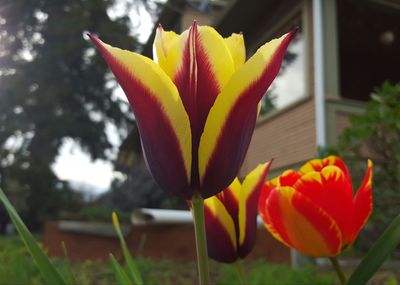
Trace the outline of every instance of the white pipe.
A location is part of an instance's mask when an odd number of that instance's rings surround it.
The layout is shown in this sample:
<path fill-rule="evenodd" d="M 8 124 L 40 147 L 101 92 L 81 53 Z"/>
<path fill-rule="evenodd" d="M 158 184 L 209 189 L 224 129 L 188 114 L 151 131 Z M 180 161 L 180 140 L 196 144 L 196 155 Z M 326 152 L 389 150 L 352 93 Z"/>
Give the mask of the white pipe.
<path fill-rule="evenodd" d="M 316 135 L 316 141 L 317 147 L 326 147 L 326 131 L 325 112 L 324 75 L 324 61 L 323 38 L 323 25 L 322 4 L 322 0 L 313 0 L 313 40 L 314 56 L 313 60 L 314 64 L 314 89 L 315 111 Z M 291 253 L 291 263 L 294 268 L 298 268 L 303 267 L 307 258 L 292 248 Z"/>
<path fill-rule="evenodd" d="M 190 211 L 178 210 L 157 209 L 143 208 L 139 208 L 141 209 L 136 209 L 133 213 L 131 217 L 131 221 L 133 225 L 158 224 L 178 224 L 193 223 L 192 215 Z M 263 226 L 263 221 L 259 215 L 257 218 L 257 224 L 259 228 Z"/>
<path fill-rule="evenodd" d="M 323 29 L 322 1 L 323 0 L 313 0 L 313 36 L 314 58 L 314 88 L 315 108 L 316 130 L 316 143 L 318 147 L 326 147 L 327 143 L 326 140 L 326 128 L 325 105 L 325 92 L 324 88 L 325 84 L 324 62 Z"/>
<path fill-rule="evenodd" d="M 142 208 L 134 211 L 131 217 L 131 223 L 135 225 L 150 224 L 173 224 L 192 223 L 192 216 L 190 211 L 176 210 L 156 209 Z"/>

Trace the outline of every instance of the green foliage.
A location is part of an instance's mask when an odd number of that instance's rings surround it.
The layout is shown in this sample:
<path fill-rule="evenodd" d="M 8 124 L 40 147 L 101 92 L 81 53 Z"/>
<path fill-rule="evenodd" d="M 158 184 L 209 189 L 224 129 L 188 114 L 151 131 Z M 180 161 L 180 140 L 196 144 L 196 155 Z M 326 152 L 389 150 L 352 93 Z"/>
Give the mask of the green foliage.
<path fill-rule="evenodd" d="M 77 283 L 74 275 L 72 271 L 72 267 L 68 256 L 68 252 L 65 244 L 64 241 L 60 244 L 62 244 L 62 246 L 64 254 L 65 264 L 63 276 L 65 276 L 66 283 L 69 285 L 77 285 Z"/>
<path fill-rule="evenodd" d="M 260 115 L 264 115 L 276 109 L 275 103 L 277 96 L 278 95 L 274 94 L 273 88 L 270 88 L 270 90 L 268 90 L 264 96 L 261 101 Z"/>
<path fill-rule="evenodd" d="M 397 279 L 395 275 L 391 275 L 387 281 L 386 281 L 384 285 L 398 285 Z"/>
<path fill-rule="evenodd" d="M 110 256 L 110 260 L 113 267 L 114 272 L 117 282 L 118 285 L 128 285 L 132 284 L 132 283 L 129 277 L 125 271 L 119 263 L 111 253 Z"/>
<path fill-rule="evenodd" d="M 38 270 L 39 270 L 43 279 L 46 284 L 73 285 L 77 284 L 76 279 L 72 271 L 70 263 L 68 259 L 67 250 L 63 242 L 62 245 L 64 251 L 65 257 L 64 265 L 61 271 L 58 271 L 48 258 L 44 252 L 39 246 L 32 235 L 26 227 L 22 220 L 1 189 L 0 190 L 0 200 L 3 204 L 19 234 L 20 238 L 24 243 L 26 248 L 32 257 Z M 115 212 L 112 212 L 112 218 L 113 224 L 119 238 L 127 266 L 127 272 L 123 269 L 113 255 L 110 256 L 111 261 L 117 281 L 117 283 L 122 285 L 129 284 L 142 285 L 143 283 L 142 277 L 136 263 L 131 256 L 122 234 L 118 218 Z M 61 276 L 59 272 L 64 272 Z"/>
<path fill-rule="evenodd" d="M 364 238 L 362 235 L 361 239 L 365 239 L 365 248 L 369 247 L 373 240 L 376 240 L 383 231 L 396 216 L 400 207 L 400 104 L 400 84 L 393 85 L 387 82 L 380 87 L 376 89 L 367 105 L 364 113 L 360 115 L 355 115 L 350 118 L 351 126 L 345 130 L 339 139 L 338 145 L 329 149 L 324 151 L 330 153 L 338 154 L 345 158 L 352 173 L 354 180 L 354 185 L 359 185 L 363 177 L 368 157 L 374 161 L 373 176 L 374 213 L 371 220 L 372 224 L 372 228 Z"/>
<path fill-rule="evenodd" d="M 130 221 L 130 213 L 128 212 L 117 210 L 119 209 L 105 207 L 101 206 L 87 206 L 89 207 L 85 207 L 79 211 L 78 216 L 80 219 L 95 220 L 107 221 L 108 223 L 110 220 L 110 218 L 113 212 L 116 212 L 118 216 L 123 221 Z"/>
<path fill-rule="evenodd" d="M 41 275 L 24 245 L 18 237 L 13 236 L 11 237 L 0 237 L 0 262 L 2 265 L 0 268 L 0 284 L 8 285 L 9 284 L 30 284 L 35 285 L 44 284 L 44 281 Z M 89 285 L 93 284 L 104 285 L 108 285 L 115 284 L 115 278 L 113 275 L 112 269 L 107 262 L 89 261 L 79 262 L 71 264 L 71 269 L 77 284 L 82 285 Z M 56 259 L 51 262 L 62 272 L 68 271 L 67 270 L 68 265 L 66 260 L 60 260 Z"/>
<path fill-rule="evenodd" d="M 397 246 L 400 244 L 400 213 L 397 217 L 385 231 L 382 235 L 369 251 L 367 255 L 363 259 L 359 265 L 353 273 L 349 279 L 347 283 L 349 285 L 366 284 L 369 279 L 371 278 Z"/>
<path fill-rule="evenodd" d="M 0 190 L 0 199 L 7 211 L 10 216 L 13 223 L 17 230 L 21 239 L 24 243 L 27 249 L 32 257 L 44 280 L 46 284 L 58 284 L 62 285 L 66 283 L 63 278 L 55 268 L 46 255 L 39 246 L 32 235 L 27 228 L 1 189 Z"/>
<path fill-rule="evenodd" d="M 314 268 L 310 267 L 301 270 L 295 269 L 287 265 L 272 264 L 268 264 L 261 260 L 253 263 L 246 263 L 245 270 L 248 274 L 248 280 L 249 284 L 294 284 L 298 285 L 305 284 L 303 285 L 316 284 L 335 284 L 335 278 L 334 274 L 326 274 L 318 273 Z M 226 265 L 222 266 L 220 275 L 216 278 L 216 285 L 223 285 L 238 284 L 238 280 L 237 273 L 233 266 Z"/>
<path fill-rule="evenodd" d="M 2 265 L 0 268 L 0 284 L 29 284 L 36 285 L 43 284 L 43 280 L 40 275 L 27 251 L 21 241 L 17 237 L 8 238 L 0 237 L 0 262 Z M 303 284 L 335 284 L 335 276 L 330 273 L 324 273 L 318 272 L 310 267 L 304 270 L 296 270 L 292 273 L 293 269 L 287 265 L 278 265 L 266 263 L 265 261 L 259 260 L 254 262 L 250 261 L 246 263 L 245 268 L 249 275 L 250 284 L 278 284 L 282 285 Z M 195 262 L 179 262 L 167 260 L 156 260 L 140 258 L 137 261 L 140 272 L 143 274 L 144 284 L 165 285 L 181 285 L 192 284 L 197 277 L 196 266 Z M 89 285 L 93 284 L 104 285 L 109 285 L 118 284 L 115 278 L 115 274 L 109 262 L 94 261 L 72 262 L 72 271 L 76 280 L 76 284 L 83 285 Z M 222 265 L 212 261 L 211 272 L 212 280 L 217 284 L 239 284 L 236 272 L 234 266 L 228 265 Z M 53 260 L 53 262 L 62 273 L 67 265 L 65 260 Z"/>
<path fill-rule="evenodd" d="M 45 283 L 36 267 L 32 262 L 32 260 L 28 252 L 20 240 L 15 238 L 8 238 L 2 237 L 0 240 L 0 262 L 3 266 L 0 266 L 0 284 L 28 284 L 37 285 Z"/>
<path fill-rule="evenodd" d="M 127 269 L 126 271 L 126 275 L 130 283 L 137 285 L 143 285 L 143 280 L 140 271 L 137 266 L 136 262 L 133 259 L 130 253 L 127 245 L 125 241 L 121 230 L 120 225 L 117 214 L 114 211 L 112 214 L 112 219 L 115 230 L 117 233 L 125 260 Z M 118 276 L 120 281 L 125 280 L 124 276 L 125 272 L 123 269 L 121 274 L 118 265 L 111 254 L 111 260 Z"/>

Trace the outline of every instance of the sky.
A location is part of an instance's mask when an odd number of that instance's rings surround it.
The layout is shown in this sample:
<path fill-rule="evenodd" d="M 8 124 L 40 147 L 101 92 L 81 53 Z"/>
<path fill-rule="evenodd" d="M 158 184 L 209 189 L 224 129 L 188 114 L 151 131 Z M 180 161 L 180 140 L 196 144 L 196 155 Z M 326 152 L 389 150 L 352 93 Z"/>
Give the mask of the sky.
<path fill-rule="evenodd" d="M 83 151 L 78 144 L 71 139 L 65 140 L 55 161 L 52 167 L 57 176 L 61 179 L 70 181 L 73 187 L 79 188 L 94 195 L 102 193 L 108 189 L 114 177 L 119 176 L 113 169 L 113 164 L 105 160 L 98 159 L 93 161 L 88 154 Z M 143 43 L 146 42 L 151 33 L 153 26 L 151 16 L 142 5 L 138 10 L 133 9 L 129 15 L 132 23 L 132 35 L 138 34 L 138 40 Z M 117 154 L 117 149 L 121 142 L 117 134 L 115 127 L 110 124 L 107 127 L 107 134 L 113 146 L 110 156 L 115 158 Z M 126 10 L 127 1 L 119 1 L 108 13 L 111 18 L 116 18 L 123 15 Z M 113 95 L 127 102 L 126 98 L 121 88 L 115 90 Z"/>

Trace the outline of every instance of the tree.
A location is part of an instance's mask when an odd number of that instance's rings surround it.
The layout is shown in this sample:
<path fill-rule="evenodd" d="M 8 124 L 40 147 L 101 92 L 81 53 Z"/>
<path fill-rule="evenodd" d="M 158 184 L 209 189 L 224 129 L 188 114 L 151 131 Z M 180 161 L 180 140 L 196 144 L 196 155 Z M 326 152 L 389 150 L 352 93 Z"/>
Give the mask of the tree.
<path fill-rule="evenodd" d="M 46 215 L 59 211 L 63 206 L 59 193 L 69 186 L 56 178 L 51 166 L 65 138 L 72 138 L 94 158 L 107 158 L 106 152 L 112 147 L 105 131 L 108 123 L 115 124 L 123 134 L 132 122 L 129 112 L 124 113 L 120 107 L 122 103 L 111 95 L 114 85 L 106 82 L 111 78 L 108 69 L 85 36 L 86 31 L 96 32 L 106 41 L 123 48 L 135 50 L 139 47 L 137 41 L 129 35 L 128 18 L 125 16 L 113 21 L 107 14 L 107 9 L 114 4 L 114 0 L 43 0 L 39 1 L 21 0 L 5 0 L 0 5 L 0 153 L 1 185 L 7 191 L 16 188 L 26 193 L 26 208 L 31 225 L 36 226 Z"/>

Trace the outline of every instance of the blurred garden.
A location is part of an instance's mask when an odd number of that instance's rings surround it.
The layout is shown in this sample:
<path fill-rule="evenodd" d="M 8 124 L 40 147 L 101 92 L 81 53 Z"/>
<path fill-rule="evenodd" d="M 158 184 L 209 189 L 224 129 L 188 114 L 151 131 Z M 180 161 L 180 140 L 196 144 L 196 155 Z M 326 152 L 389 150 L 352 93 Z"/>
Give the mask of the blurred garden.
<path fill-rule="evenodd" d="M 316 0 L 276 1 L 216 0 L 1 0 L 0 8 L 0 201 L 0 284 L 227 284 L 400 284 L 400 89 L 400 5 L 395 1 Z"/>

